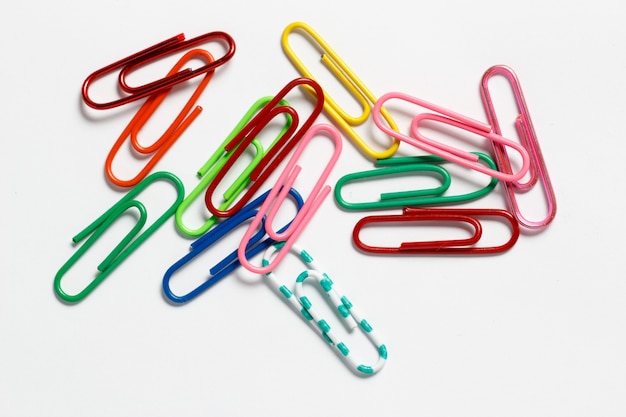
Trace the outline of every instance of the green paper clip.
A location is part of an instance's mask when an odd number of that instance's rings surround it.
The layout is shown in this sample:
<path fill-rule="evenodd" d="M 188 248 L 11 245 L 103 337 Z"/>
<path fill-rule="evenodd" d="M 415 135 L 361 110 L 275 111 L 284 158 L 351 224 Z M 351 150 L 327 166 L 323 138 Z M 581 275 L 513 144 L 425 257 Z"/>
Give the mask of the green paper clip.
<path fill-rule="evenodd" d="M 273 97 L 267 96 L 256 101 L 238 123 L 205 164 L 197 172 L 200 181 L 179 206 L 175 214 L 175 223 L 180 232 L 190 237 L 197 237 L 203 235 L 220 219 L 216 216 L 211 216 L 199 227 L 194 229 L 185 225 L 182 218 L 186 210 L 200 194 L 204 193 L 207 187 L 226 163 L 237 147 L 226 153 L 224 148 L 241 130 L 252 118 L 257 112 L 271 101 Z M 286 124 L 268 148 L 264 150 L 259 140 L 255 139 L 251 142 L 255 149 L 255 155 L 250 163 L 225 191 L 223 195 L 224 200 L 218 208 L 222 210 L 227 209 L 245 188 L 250 181 L 250 174 L 265 155 L 283 135 L 292 123 L 291 117 L 287 116 Z M 286 100 L 280 100 L 280 105 L 290 105 Z"/>
<path fill-rule="evenodd" d="M 82 300 L 88 295 L 110 274 L 171 216 L 184 198 L 185 193 L 183 184 L 179 178 L 168 172 L 155 172 L 147 177 L 138 184 L 120 200 L 72 239 L 75 244 L 90 236 L 58 271 L 54 280 L 54 290 L 60 299 L 69 303 L 74 303 Z M 134 206 L 139 212 L 139 218 L 134 226 L 97 267 L 100 272 L 86 287 L 76 294 L 72 295 L 66 293 L 61 287 L 61 282 L 64 275 L 120 216 Z M 145 225 L 147 218 L 147 211 L 143 203 L 133 198 L 156 180 L 165 180 L 171 182 L 176 189 L 177 195 L 176 201 L 150 226 L 142 233 L 137 235 Z"/>
<path fill-rule="evenodd" d="M 347 210 L 363 210 L 448 204 L 467 202 L 484 196 L 494 189 L 498 180 L 492 177 L 489 183 L 483 188 L 469 193 L 458 195 L 445 195 L 451 183 L 451 177 L 448 171 L 438 165 L 449 161 L 433 155 L 423 156 L 395 157 L 377 160 L 377 169 L 347 174 L 337 181 L 334 191 L 335 199 L 340 206 Z M 411 173 L 413 172 L 432 172 L 441 176 L 441 185 L 431 188 L 396 192 L 382 193 L 379 201 L 367 202 L 347 202 L 342 195 L 342 188 L 349 182 L 366 180 L 373 177 Z M 473 152 L 482 161 L 490 167 L 496 170 L 496 165 L 492 158 L 482 152 Z"/>

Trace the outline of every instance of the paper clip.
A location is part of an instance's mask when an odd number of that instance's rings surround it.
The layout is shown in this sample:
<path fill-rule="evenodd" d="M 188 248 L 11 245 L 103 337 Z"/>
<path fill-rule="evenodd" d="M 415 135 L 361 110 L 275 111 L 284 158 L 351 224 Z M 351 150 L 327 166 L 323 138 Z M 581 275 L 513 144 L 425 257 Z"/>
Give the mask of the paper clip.
<path fill-rule="evenodd" d="M 326 124 L 318 124 L 309 129 L 303 137 L 294 153 L 253 220 L 241 241 L 238 250 L 239 261 L 246 269 L 259 274 L 265 274 L 275 269 L 282 260 L 331 190 L 330 186 L 325 183 L 341 153 L 342 147 L 342 137 L 338 130 L 333 126 Z M 272 227 L 275 217 L 286 197 L 288 191 L 293 185 L 302 168 L 297 164 L 298 159 L 311 140 L 319 133 L 323 133 L 332 140 L 335 148 L 330 160 L 326 164 L 324 169 L 303 205 L 289 226 L 284 230 L 276 232 Z M 251 264 L 246 255 L 246 250 L 249 241 L 264 219 L 266 233 L 275 241 L 284 241 L 284 247 L 275 258 L 273 262 L 259 267 Z"/>
<path fill-rule="evenodd" d="M 321 112 L 323 107 L 324 97 L 322 89 L 315 81 L 304 78 L 298 78 L 293 80 L 280 90 L 278 94 L 255 115 L 224 148 L 224 152 L 232 152 L 231 156 L 225 163 L 208 186 L 205 195 L 205 203 L 210 212 L 219 217 L 229 217 L 241 209 L 261 187 L 275 169 L 296 145 Z M 261 160 L 250 174 L 250 185 L 242 197 L 230 207 L 226 209 L 220 209 L 213 203 L 213 195 L 218 185 L 232 166 L 248 146 L 271 121 L 281 113 L 292 120 L 291 124 L 281 137 L 277 140 L 269 151 L 265 153 Z M 301 85 L 308 85 L 316 91 L 317 97 L 317 102 L 312 112 L 305 122 L 299 127 L 299 115 L 292 106 L 278 105 L 292 89 Z"/>
<path fill-rule="evenodd" d="M 322 271 L 315 263 L 311 255 L 306 251 L 296 246 L 292 246 L 291 251 L 297 254 L 307 267 L 296 279 L 294 291 L 279 282 L 274 271 L 265 275 L 270 286 L 286 300 L 306 321 L 337 353 L 352 371 L 362 376 L 370 376 L 381 370 L 388 358 L 388 353 L 386 345 L 382 343 L 373 327 L 353 305 L 348 298 L 339 291 L 336 285 L 327 274 Z M 335 312 L 351 331 L 358 326 L 377 350 L 379 357 L 376 363 L 372 366 L 363 364 L 355 359 L 353 354 L 345 343 L 334 334 L 328 321 L 320 317 L 313 308 L 310 299 L 303 294 L 302 284 L 310 277 L 314 278 L 324 291 Z M 263 257 L 263 263 L 270 263 L 271 259 L 281 246 L 280 242 L 268 247 Z"/>
<path fill-rule="evenodd" d="M 378 215 L 365 217 L 358 221 L 353 230 L 353 241 L 360 250 L 370 253 L 394 255 L 403 254 L 493 254 L 509 250 L 516 242 L 519 236 L 519 225 L 511 213 L 505 210 L 497 209 L 463 208 L 430 209 L 418 208 L 404 208 L 402 214 L 396 215 Z M 386 223 L 419 222 L 425 222 L 432 221 L 444 226 L 453 222 L 470 224 L 474 229 L 474 233 L 470 238 L 462 239 L 404 242 L 397 247 L 384 247 L 367 245 L 360 238 L 360 234 L 363 227 L 368 225 Z M 507 242 L 499 246 L 479 247 L 475 246 L 482 236 L 482 227 L 477 217 L 501 218 L 507 221 L 511 227 L 511 237 Z"/>
<path fill-rule="evenodd" d="M 507 79 L 511 86 L 519 114 L 515 121 L 515 126 L 522 144 L 528 150 L 530 157 L 530 178 L 525 184 L 518 181 L 503 184 L 505 189 L 509 208 L 521 225 L 530 229 L 543 229 L 554 219 L 556 212 L 556 199 L 546 166 L 519 81 L 512 69 L 503 65 L 496 65 L 487 70 L 481 81 L 481 94 L 488 119 L 496 133 L 501 134 L 501 130 L 496 111 L 488 88 L 489 80 L 495 75 L 502 75 Z M 523 215 L 516 198 L 516 190 L 520 192 L 527 191 L 534 187 L 537 182 L 539 176 L 547 204 L 547 215 L 542 219 L 534 221 Z M 506 172 L 511 172 L 511 164 L 505 148 L 493 142 L 493 150 L 497 161 L 502 170 Z"/>
<path fill-rule="evenodd" d="M 256 101 L 205 164 L 198 170 L 197 175 L 201 178 L 198 184 L 182 202 L 175 213 L 175 222 L 180 232 L 188 236 L 197 237 L 207 232 L 218 220 L 218 216 L 210 216 L 203 225 L 194 229 L 185 225 L 182 218 L 183 214 L 197 197 L 203 192 L 232 155 L 232 151 L 227 152 L 223 149 L 244 126 L 257 112 L 271 101 L 272 97 L 268 96 Z M 249 182 L 251 173 L 261 160 L 266 152 L 283 136 L 291 124 L 291 118 L 287 116 L 285 125 L 266 150 L 258 139 L 253 139 L 251 143 L 255 150 L 255 155 L 248 165 L 223 194 L 224 201 L 218 206 L 218 210 L 225 210 L 243 190 Z M 278 104 L 287 106 L 288 104 L 285 100 L 281 100 Z"/>
<path fill-rule="evenodd" d="M 174 86 L 197 76 L 211 72 L 231 59 L 235 52 L 236 47 L 233 38 L 225 32 L 211 32 L 185 41 L 185 34 L 180 34 L 95 71 L 86 78 L 82 87 L 82 96 L 85 103 L 95 109 L 111 109 L 151 95 Z M 227 51 L 223 56 L 196 69 L 187 68 L 174 74 L 169 74 L 164 78 L 136 87 L 131 87 L 126 83 L 125 78 L 132 70 L 174 53 L 200 44 L 222 40 L 227 45 Z M 89 95 L 89 87 L 96 80 L 116 70 L 120 70 L 119 75 L 119 87 L 125 92 L 129 94 L 109 102 L 99 103 L 91 99 Z"/>
<path fill-rule="evenodd" d="M 492 191 L 498 182 L 497 178 L 491 177 L 489 183 L 484 187 L 475 191 L 458 195 L 446 195 L 452 181 L 449 172 L 438 165 L 447 161 L 443 158 L 433 155 L 425 155 L 413 157 L 394 157 L 376 161 L 376 166 L 381 167 L 376 169 L 348 174 L 340 178 L 335 185 L 334 194 L 338 205 L 347 210 L 358 210 L 381 209 L 414 206 L 452 204 L 468 202 L 482 197 Z M 405 175 L 414 173 L 418 174 L 425 173 L 435 173 L 441 177 L 441 184 L 436 187 L 406 191 L 381 193 L 379 201 L 363 202 L 347 202 L 342 195 L 342 190 L 345 185 L 351 182 L 367 180 L 373 177 L 392 175 Z M 496 170 L 496 164 L 487 154 L 475 152 L 479 159 L 491 168 Z"/>
<path fill-rule="evenodd" d="M 256 209 L 269 194 L 268 190 L 231 217 L 227 218 L 196 241 L 192 243 L 190 252 L 171 266 L 165 273 L 162 284 L 163 292 L 170 301 L 178 304 L 190 301 L 231 273 L 241 265 L 238 259 L 236 249 L 209 270 L 209 277 L 197 287 L 185 294 L 181 295 L 175 295 L 170 286 L 172 275 L 236 228 L 255 216 L 259 212 Z M 261 239 L 266 235 L 263 227 L 250 239 L 246 251 L 247 255 L 251 257 L 265 250 L 275 242 L 272 238 Z M 302 207 L 303 203 L 302 197 L 295 189 L 291 189 L 288 193 L 296 203 L 298 210 Z M 287 223 L 281 230 L 288 228 Z"/>
<path fill-rule="evenodd" d="M 72 239 L 75 244 L 89 237 L 80 247 L 62 266 L 57 273 L 54 280 L 54 288 L 56 293 L 61 300 L 70 303 L 81 301 L 88 295 L 110 274 L 169 218 L 174 212 L 184 197 L 184 186 L 178 177 L 168 172 L 156 172 L 147 177 L 104 213 Z M 61 281 L 65 274 L 118 218 L 129 209 L 135 207 L 139 212 L 139 219 L 135 225 L 100 264 L 96 267 L 100 272 L 86 287 L 76 294 L 67 294 L 61 287 Z M 174 203 L 143 232 L 139 234 L 146 222 L 148 214 L 144 204 L 134 199 L 142 191 L 157 180 L 164 180 L 172 183 L 176 189 L 177 197 Z"/>
<path fill-rule="evenodd" d="M 316 42 L 322 51 L 321 60 L 359 103 L 363 110 L 360 116 L 351 116 L 334 101 L 325 90 L 324 108 L 328 114 L 344 131 L 364 153 L 375 159 L 388 158 L 397 151 L 400 141 L 392 136 L 392 143 L 388 149 L 381 151 L 376 151 L 359 136 L 353 127 L 361 125 L 368 120 L 372 106 L 377 100 L 374 95 L 363 83 L 319 34 L 307 24 L 302 22 L 293 22 L 284 29 L 281 39 L 283 50 L 293 64 L 304 77 L 315 79 L 312 73 L 295 53 L 288 41 L 289 34 L 295 29 L 301 30 Z M 382 108 L 382 114 L 391 129 L 398 130 L 396 123 L 386 110 Z M 311 89 L 306 88 L 309 93 L 314 93 Z"/>
<path fill-rule="evenodd" d="M 201 94 L 212 78 L 213 72 L 207 72 L 188 101 L 173 122 L 158 140 L 148 146 L 140 145 L 138 137 L 139 132 L 168 95 L 171 89 L 164 90 L 149 97 L 143 104 L 124 130 L 109 152 L 105 164 L 105 170 L 108 180 L 120 187 L 130 187 L 135 185 L 145 177 L 167 151 L 202 111 L 202 107 L 198 106 L 192 109 Z M 128 137 L 130 137 L 130 143 L 133 150 L 143 155 L 154 154 L 149 161 L 136 176 L 128 180 L 122 180 L 113 173 L 113 161 L 119 150 Z M 208 62 L 213 62 L 213 57 L 206 51 L 199 49 L 195 49 L 186 53 L 175 65 L 167 75 L 178 74 L 180 70 L 189 60 L 199 58 Z"/>
<path fill-rule="evenodd" d="M 374 123 L 384 132 L 427 152 L 444 158 L 450 161 L 486 174 L 504 181 L 515 181 L 523 177 L 529 169 L 529 157 L 526 149 L 522 146 L 493 132 L 491 126 L 418 98 L 400 92 L 391 92 L 383 95 L 376 103 L 372 112 Z M 434 120 L 479 135 L 489 140 L 512 148 L 519 152 L 522 160 L 522 165 L 519 171 L 514 174 L 501 172 L 478 163 L 478 156 L 474 154 L 437 142 L 426 137 L 419 132 L 419 123 L 424 120 Z M 380 119 L 380 114 L 383 104 L 391 99 L 397 99 L 412 103 L 441 114 L 423 113 L 418 114 L 412 119 L 411 130 L 413 137 L 394 131 L 386 126 Z"/>

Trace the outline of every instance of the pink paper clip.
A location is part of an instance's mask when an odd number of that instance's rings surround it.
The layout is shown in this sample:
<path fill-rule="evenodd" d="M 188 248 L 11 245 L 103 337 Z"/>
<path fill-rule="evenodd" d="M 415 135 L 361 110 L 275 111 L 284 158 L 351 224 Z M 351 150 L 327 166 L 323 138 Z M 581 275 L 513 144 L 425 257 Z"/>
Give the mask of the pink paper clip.
<path fill-rule="evenodd" d="M 502 75 L 507 79 L 511 87 L 519 113 L 515 120 L 515 125 L 521 143 L 528 151 L 531 156 L 528 181 L 522 183 L 518 181 L 503 184 L 506 192 L 508 207 L 522 226 L 532 229 L 543 229 L 554 219 L 556 212 L 556 201 L 553 189 L 539 144 L 517 76 L 509 67 L 502 65 L 497 65 L 488 69 L 483 76 L 481 83 L 481 94 L 486 113 L 490 123 L 496 133 L 501 134 L 501 129 L 488 86 L 489 80 L 495 75 Z M 528 191 L 536 185 L 539 177 L 547 204 L 547 214 L 542 220 L 530 220 L 522 214 L 516 196 L 516 191 L 523 192 Z M 498 165 L 503 171 L 511 172 L 511 164 L 506 150 L 497 143 L 493 143 L 493 150 Z"/>
<path fill-rule="evenodd" d="M 290 160 L 249 226 L 240 243 L 238 250 L 238 257 L 241 263 L 246 269 L 259 274 L 266 274 L 274 270 L 286 255 L 332 188 L 325 183 L 340 155 L 342 150 L 342 137 L 336 127 L 326 124 L 319 124 L 310 128 L 303 137 Z M 323 133 L 333 141 L 334 147 L 334 152 L 312 190 L 290 225 L 287 229 L 280 233 L 273 230 L 272 223 L 279 209 L 289 192 L 301 170 L 301 166 L 297 165 L 297 161 L 310 141 L 319 133 Z M 249 241 L 265 217 L 265 232 L 273 239 L 277 241 L 285 241 L 284 245 L 271 263 L 265 263 L 260 267 L 251 264 L 246 256 L 246 250 Z"/>
<path fill-rule="evenodd" d="M 436 155 L 458 164 L 507 182 L 519 180 L 529 171 L 530 159 L 527 151 L 523 146 L 501 136 L 493 131 L 491 126 L 429 102 L 400 92 L 391 92 L 381 96 L 373 107 L 372 114 L 373 119 L 378 128 L 385 133 L 432 154 Z M 484 137 L 503 146 L 508 146 L 519 152 L 522 160 L 522 165 L 518 173 L 508 173 L 492 169 L 479 163 L 477 155 L 441 143 L 428 138 L 420 133 L 418 127 L 422 120 L 431 120 L 444 123 Z M 399 99 L 423 107 L 440 114 L 424 113 L 417 114 L 411 124 L 412 137 L 393 130 L 386 126 L 381 119 L 381 110 L 385 102 L 391 99 Z"/>

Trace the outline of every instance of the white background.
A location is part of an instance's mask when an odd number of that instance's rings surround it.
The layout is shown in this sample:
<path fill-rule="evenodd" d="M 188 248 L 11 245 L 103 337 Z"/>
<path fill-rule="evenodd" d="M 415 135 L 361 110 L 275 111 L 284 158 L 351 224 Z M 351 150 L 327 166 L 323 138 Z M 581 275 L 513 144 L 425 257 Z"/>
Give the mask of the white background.
<path fill-rule="evenodd" d="M 2 62 L 0 179 L 2 186 L 0 306 L 0 416 L 313 416 L 317 415 L 510 416 L 622 416 L 626 414 L 626 299 L 623 210 L 626 37 L 623 6 L 619 1 L 521 2 L 483 1 L 423 2 L 234 2 L 93 2 L 88 1 L 14 2 L 0 14 Z M 124 194 L 108 185 L 102 171 L 106 154 L 138 106 L 99 112 L 85 108 L 80 99 L 80 86 L 89 72 L 183 31 L 189 37 L 216 30 L 229 32 L 238 44 L 233 60 L 218 70 L 199 102 L 205 110 L 156 167 L 179 175 L 189 192 L 197 182 L 194 174 L 257 97 L 273 94 L 298 74 L 280 49 L 280 34 L 287 24 L 300 19 L 313 26 L 377 95 L 397 89 L 485 121 L 478 88 L 483 71 L 499 62 L 513 67 L 520 78 L 559 202 L 555 221 L 542 233 L 524 234 L 508 253 L 489 257 L 384 257 L 361 254 L 350 243 L 350 230 L 363 213 L 342 211 L 329 197 L 298 242 L 313 254 L 381 334 L 389 350 L 389 361 L 380 374 L 360 379 L 257 277 L 239 271 L 187 305 L 174 307 L 161 296 L 161 279 L 167 267 L 184 255 L 190 241 L 178 234 L 171 219 L 83 302 L 65 306 L 55 296 L 51 285 L 57 270 L 74 251 L 70 239 Z M 372 167 L 347 139 L 330 183 L 347 173 Z M 113 230 L 71 276 L 92 276 L 96 264 L 116 240 Z M 366 363 L 377 357 L 362 335 L 349 338 Z M 195 274 L 200 278 L 214 260 L 206 258 Z M 151 202 L 167 204 L 171 195 L 164 191 Z"/>

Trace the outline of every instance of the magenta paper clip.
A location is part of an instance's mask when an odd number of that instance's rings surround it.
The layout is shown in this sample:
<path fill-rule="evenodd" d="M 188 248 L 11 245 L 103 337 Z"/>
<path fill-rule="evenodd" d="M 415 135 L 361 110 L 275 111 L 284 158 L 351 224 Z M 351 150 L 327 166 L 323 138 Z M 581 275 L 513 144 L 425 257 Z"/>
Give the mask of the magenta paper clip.
<path fill-rule="evenodd" d="M 523 146 L 501 136 L 493 131 L 491 126 L 429 102 L 400 92 L 391 92 L 381 96 L 373 107 L 372 114 L 373 119 L 378 128 L 385 133 L 432 154 L 439 156 L 455 163 L 507 182 L 516 181 L 522 178 L 529 171 L 530 161 L 528 153 Z M 431 120 L 444 123 L 484 137 L 503 146 L 507 146 L 517 151 L 521 155 L 522 165 L 518 173 L 508 173 L 493 169 L 479 163 L 477 155 L 463 150 L 446 145 L 428 138 L 419 132 L 419 123 L 424 120 Z M 411 124 L 411 132 L 413 136 L 408 136 L 393 130 L 386 126 L 381 119 L 381 110 L 385 102 L 392 99 L 398 99 L 423 107 L 440 114 L 424 113 L 417 114 Z"/>
<path fill-rule="evenodd" d="M 523 183 L 516 181 L 503 184 L 506 192 L 508 207 L 522 226 L 532 229 L 543 229 L 554 219 L 556 212 L 556 201 L 553 189 L 539 144 L 517 76 L 509 67 L 502 65 L 497 65 L 488 69 L 483 76 L 481 83 L 481 93 L 487 117 L 495 132 L 501 134 L 501 128 L 488 86 L 490 79 L 496 75 L 503 75 L 510 84 L 519 113 L 514 122 L 521 143 L 529 153 L 530 157 L 529 180 Z M 539 220 L 529 220 L 521 211 L 516 196 L 516 192 L 524 192 L 534 188 L 539 178 L 547 204 L 547 212 L 544 218 Z M 493 142 L 493 149 L 498 166 L 505 171 L 511 172 L 511 164 L 505 148 Z"/>
<path fill-rule="evenodd" d="M 310 128 L 303 137 L 290 160 L 260 208 L 241 241 L 238 250 L 239 261 L 246 269 L 259 274 L 266 274 L 274 270 L 286 255 L 332 188 L 325 183 L 341 153 L 342 147 L 342 137 L 336 127 L 326 124 L 319 124 Z M 331 139 L 334 145 L 334 151 L 329 161 L 325 163 L 325 168 L 299 211 L 287 229 L 277 232 L 272 227 L 273 221 L 280 207 L 287 196 L 288 192 L 293 185 L 301 170 L 297 162 L 309 142 L 320 132 Z M 277 241 L 285 241 L 284 245 L 271 263 L 265 263 L 259 267 L 251 264 L 246 256 L 246 249 L 249 241 L 262 223 L 264 219 L 266 233 L 273 239 Z"/>

